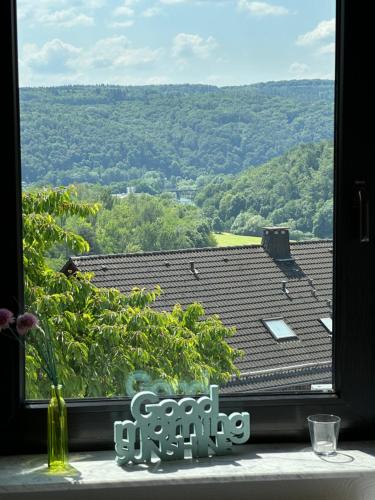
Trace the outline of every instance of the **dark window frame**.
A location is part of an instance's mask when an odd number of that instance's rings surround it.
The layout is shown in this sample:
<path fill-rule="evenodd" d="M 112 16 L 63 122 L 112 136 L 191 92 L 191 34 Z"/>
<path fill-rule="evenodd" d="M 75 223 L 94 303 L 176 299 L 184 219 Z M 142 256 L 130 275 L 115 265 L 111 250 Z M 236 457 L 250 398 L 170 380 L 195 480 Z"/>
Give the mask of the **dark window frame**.
<path fill-rule="evenodd" d="M 250 412 L 252 420 L 252 441 L 307 440 L 306 416 L 315 413 L 336 413 L 342 417 L 341 437 L 347 439 L 374 438 L 375 404 L 375 323 L 373 317 L 375 288 L 374 227 L 370 226 L 370 241 L 360 240 L 358 194 L 358 182 L 364 183 L 369 203 L 367 212 L 374 221 L 374 177 L 371 154 L 372 132 L 365 119 L 372 105 L 370 79 L 368 69 L 371 59 L 371 15 L 364 15 L 361 3 L 348 0 L 337 0 L 336 65 L 335 188 L 334 290 L 333 313 L 335 335 L 333 365 L 335 394 L 320 394 L 224 395 L 220 398 L 222 411 L 245 410 Z M 22 310 L 23 290 L 21 235 L 21 194 L 16 16 L 15 0 L 3 0 L 0 4 L 1 33 L 4 38 L 2 58 L 5 99 L 1 115 L 2 126 L 2 176 L 4 193 L 0 197 L 0 212 L 2 216 L 2 276 L 0 288 L 0 305 L 15 310 Z M 45 451 L 46 427 L 46 402 L 25 402 L 23 380 L 23 354 L 18 344 L 2 335 L 0 339 L 0 395 L 1 401 L 0 452 L 13 453 Z M 120 398 L 111 400 L 98 399 L 69 401 L 69 423 L 70 449 L 105 449 L 113 446 L 112 432 L 113 421 L 129 417 L 129 400 Z"/>

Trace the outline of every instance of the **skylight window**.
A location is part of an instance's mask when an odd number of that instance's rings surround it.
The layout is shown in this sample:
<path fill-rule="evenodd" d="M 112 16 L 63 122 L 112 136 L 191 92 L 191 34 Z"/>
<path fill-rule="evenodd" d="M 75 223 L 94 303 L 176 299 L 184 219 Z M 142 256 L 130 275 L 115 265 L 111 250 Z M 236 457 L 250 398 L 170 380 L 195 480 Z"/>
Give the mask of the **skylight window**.
<path fill-rule="evenodd" d="M 330 317 L 326 317 L 324 318 L 320 318 L 320 321 L 324 326 L 329 333 L 332 334 L 332 318 Z"/>
<path fill-rule="evenodd" d="M 269 331 L 276 340 L 282 340 L 286 339 L 297 338 L 297 336 L 291 328 L 287 324 L 283 319 L 279 318 L 274 319 L 262 320 L 264 324 Z"/>

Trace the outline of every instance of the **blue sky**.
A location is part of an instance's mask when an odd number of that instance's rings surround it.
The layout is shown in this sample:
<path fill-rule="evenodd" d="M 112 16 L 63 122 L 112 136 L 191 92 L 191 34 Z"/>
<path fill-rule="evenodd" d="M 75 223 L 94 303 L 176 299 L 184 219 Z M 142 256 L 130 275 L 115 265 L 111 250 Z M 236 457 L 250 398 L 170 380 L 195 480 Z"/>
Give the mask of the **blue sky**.
<path fill-rule="evenodd" d="M 309 78 L 334 78 L 334 34 L 335 2 L 331 0 L 277 0 L 268 2 L 244 0 L 18 0 L 19 62 L 20 86 L 43 86 L 73 84 L 110 84 L 133 85 L 172 83 L 199 83 L 219 85 L 240 85 L 264 81 Z"/>

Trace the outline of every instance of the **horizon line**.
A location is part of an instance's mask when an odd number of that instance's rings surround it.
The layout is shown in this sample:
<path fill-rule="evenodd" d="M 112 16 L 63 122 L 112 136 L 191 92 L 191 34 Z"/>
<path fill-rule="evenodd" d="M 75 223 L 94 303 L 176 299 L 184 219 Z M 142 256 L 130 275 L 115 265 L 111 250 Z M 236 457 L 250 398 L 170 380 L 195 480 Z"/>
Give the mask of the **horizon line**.
<path fill-rule="evenodd" d="M 223 85 L 218 85 L 206 83 L 171 83 L 127 84 L 97 83 L 87 83 L 83 84 L 77 83 L 70 83 L 54 85 L 35 85 L 29 86 L 20 84 L 19 89 L 38 89 L 42 88 L 44 89 L 60 87 L 60 88 L 69 87 L 134 87 L 132 88 L 141 87 L 171 87 L 194 86 L 220 88 L 246 87 L 264 84 L 291 82 L 310 82 L 314 81 L 325 82 L 330 82 L 334 83 L 335 79 L 325 78 L 306 78 L 304 79 L 289 79 L 261 81 L 245 84 Z"/>

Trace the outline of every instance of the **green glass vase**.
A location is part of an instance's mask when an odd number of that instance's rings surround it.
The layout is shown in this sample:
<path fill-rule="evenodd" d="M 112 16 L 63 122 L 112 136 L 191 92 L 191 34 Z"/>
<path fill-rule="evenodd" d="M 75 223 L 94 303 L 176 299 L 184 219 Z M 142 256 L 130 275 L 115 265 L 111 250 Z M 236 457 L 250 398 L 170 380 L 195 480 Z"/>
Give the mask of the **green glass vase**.
<path fill-rule="evenodd" d="M 68 435 L 67 414 L 67 410 L 65 402 L 62 396 L 62 385 L 55 386 L 51 385 L 51 397 L 48 408 L 48 466 L 51 471 L 65 470 L 68 465 Z"/>

